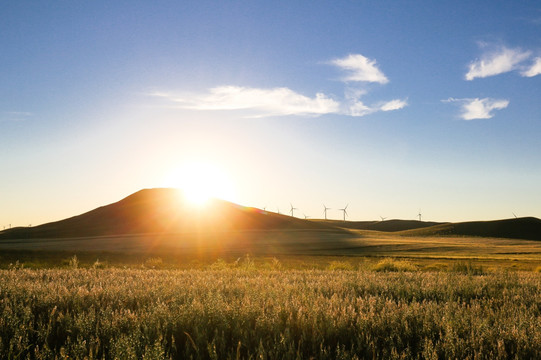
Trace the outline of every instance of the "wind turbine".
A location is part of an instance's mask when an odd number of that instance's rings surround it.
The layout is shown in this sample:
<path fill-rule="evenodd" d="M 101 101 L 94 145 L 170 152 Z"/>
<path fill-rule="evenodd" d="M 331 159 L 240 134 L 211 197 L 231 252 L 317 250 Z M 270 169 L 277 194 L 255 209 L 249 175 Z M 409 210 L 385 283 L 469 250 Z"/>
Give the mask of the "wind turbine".
<path fill-rule="evenodd" d="M 291 203 L 290 204 L 291 207 L 290 212 L 292 217 L 294 217 L 294 210 L 298 210 L 296 207 L 295 209 Z"/>
<path fill-rule="evenodd" d="M 386 217 L 384 217 L 380 216 L 382 222 L 385 221 Z"/>
<path fill-rule="evenodd" d="M 343 220 L 345 221 L 347 213 L 347 208 L 349 204 L 347 204 L 344 208 L 340 209 L 339 210 L 343 212 Z"/>
<path fill-rule="evenodd" d="M 304 217 L 305 220 L 309 218 L 310 217 L 305 214 L 304 215 L 303 213 Z"/>
<path fill-rule="evenodd" d="M 513 214 L 515 218 L 517 218 L 516 214 L 513 212 L 511 213 Z"/>
<path fill-rule="evenodd" d="M 422 217 L 421 210 L 420 208 L 419 211 L 418 215 L 419 221 L 422 221 Z"/>
<path fill-rule="evenodd" d="M 327 207 L 323 203 L 324 209 L 325 220 L 327 220 L 327 210 L 331 209 Z"/>

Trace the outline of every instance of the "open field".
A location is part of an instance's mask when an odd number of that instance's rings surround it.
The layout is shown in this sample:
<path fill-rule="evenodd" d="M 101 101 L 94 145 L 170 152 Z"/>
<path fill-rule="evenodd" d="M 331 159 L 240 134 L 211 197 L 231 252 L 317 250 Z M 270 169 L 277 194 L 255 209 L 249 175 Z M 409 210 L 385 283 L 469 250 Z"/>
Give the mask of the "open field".
<path fill-rule="evenodd" d="M 0 358 L 43 359 L 85 358 L 90 359 L 305 359 L 373 359 L 484 359 L 539 358 L 541 335 L 541 242 L 495 238 L 455 237 L 415 237 L 363 230 L 351 232 L 283 230 L 229 232 L 220 234 L 132 235 L 52 239 L 0 240 L 0 273 Z"/>
<path fill-rule="evenodd" d="M 415 359 L 482 359 L 541 358 L 541 274 L 500 272 L 479 276 L 457 272 L 387 272 L 336 270 L 279 270 L 280 263 L 276 262 L 268 269 L 259 268 L 246 258 L 234 269 L 218 261 L 212 270 L 67 269 L 61 270 L 32 270 L 18 269 L 0 270 L 0 358 L 157 359 L 280 359 L 352 359 L 356 358 Z"/>
<path fill-rule="evenodd" d="M 355 222 L 309 221 L 222 202 L 217 203 L 212 217 L 192 216 L 171 199 L 169 190 L 142 191 L 118 202 L 57 222 L 0 232 L 0 358 L 45 359 L 351 359 L 484 359 L 541 358 L 541 243 L 538 239 L 539 219 L 525 218 L 487 222 L 433 224 L 419 221 Z"/>
<path fill-rule="evenodd" d="M 486 268 L 532 270 L 541 265 L 541 242 L 537 241 L 494 238 L 434 236 L 428 237 L 401 236 L 391 233 L 358 230 L 351 233 L 320 231 L 283 230 L 279 231 L 244 231 L 203 234 L 188 233 L 172 235 L 149 234 L 51 239 L 0 240 L 0 267 L 7 268 L 8 264 L 18 260 L 28 265 L 41 264 L 46 267 L 57 267 L 70 256 L 77 255 L 89 265 L 98 259 L 106 261 L 111 265 L 117 264 L 131 266 L 140 264 L 148 258 L 159 257 L 173 267 L 186 268 L 202 263 L 211 264 L 219 258 L 234 259 L 249 254 L 256 258 L 277 257 L 286 262 L 290 259 L 293 267 L 307 268 L 298 264 L 320 264 L 312 268 L 324 268 L 333 257 L 343 258 L 355 265 L 368 261 L 375 261 L 382 257 L 401 258 L 420 265 L 420 269 L 433 263 L 442 264 L 458 261 L 469 261 L 478 262 Z"/>

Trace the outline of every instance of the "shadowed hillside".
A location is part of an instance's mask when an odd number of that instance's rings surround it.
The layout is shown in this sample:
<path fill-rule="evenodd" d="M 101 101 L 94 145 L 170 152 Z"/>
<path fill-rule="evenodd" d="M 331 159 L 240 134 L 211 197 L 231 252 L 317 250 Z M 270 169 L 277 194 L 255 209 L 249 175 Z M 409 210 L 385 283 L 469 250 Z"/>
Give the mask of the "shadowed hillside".
<path fill-rule="evenodd" d="M 392 219 L 394 220 L 378 221 L 353 221 L 331 220 L 313 220 L 317 222 L 330 225 L 349 229 L 362 230 L 369 230 L 387 232 L 393 232 L 431 227 L 435 225 L 446 224 L 439 222 L 429 222 L 413 220 L 404 220 Z"/>
<path fill-rule="evenodd" d="M 153 233 L 171 233 L 201 231 L 210 232 L 245 230 L 301 229 L 322 230 L 339 230 L 327 224 L 321 224 L 251 208 L 244 207 L 218 199 L 211 200 L 204 208 L 195 208 L 182 198 L 182 193 L 175 189 L 145 189 L 131 195 L 115 203 L 98 208 L 83 214 L 59 221 L 28 228 L 14 228 L 0 232 L 0 239 L 60 238 Z"/>
<path fill-rule="evenodd" d="M 421 236 L 445 236 L 452 235 L 465 236 L 488 237 L 508 238 L 532 240 L 541 240 L 541 220 L 533 217 L 520 218 L 491 221 L 482 221 L 455 223 L 447 223 L 421 229 L 402 231 L 400 235 Z"/>

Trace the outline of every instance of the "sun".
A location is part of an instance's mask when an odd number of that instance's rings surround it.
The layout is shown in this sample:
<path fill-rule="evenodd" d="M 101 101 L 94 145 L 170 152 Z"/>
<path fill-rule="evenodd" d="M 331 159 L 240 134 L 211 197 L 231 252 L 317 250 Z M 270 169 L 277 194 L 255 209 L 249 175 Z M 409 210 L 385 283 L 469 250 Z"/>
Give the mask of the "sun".
<path fill-rule="evenodd" d="M 174 187 L 182 190 L 183 197 L 191 204 L 198 207 L 204 206 L 211 198 L 217 198 L 232 201 L 234 200 L 234 191 L 231 180 L 226 171 L 218 166 L 207 162 L 197 161 L 192 161 L 181 164 L 172 170 L 167 176 L 164 182 L 167 187 Z"/>

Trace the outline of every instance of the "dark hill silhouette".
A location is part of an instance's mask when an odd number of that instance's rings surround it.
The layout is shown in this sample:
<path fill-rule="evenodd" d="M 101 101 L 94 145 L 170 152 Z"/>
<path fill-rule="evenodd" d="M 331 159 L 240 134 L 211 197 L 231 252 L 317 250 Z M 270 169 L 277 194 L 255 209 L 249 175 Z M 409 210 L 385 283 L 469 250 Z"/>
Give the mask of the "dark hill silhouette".
<path fill-rule="evenodd" d="M 60 238 L 152 233 L 168 233 L 189 232 L 202 230 L 207 232 L 218 231 L 259 230 L 272 230 L 276 229 L 295 230 L 305 229 L 312 230 L 327 230 L 342 231 L 327 224 L 321 224 L 251 208 L 241 206 L 221 200 L 215 199 L 211 200 L 204 209 L 196 209 L 183 199 L 181 192 L 175 189 L 158 188 L 141 190 L 115 203 L 101 207 L 74 217 L 33 227 L 19 227 L 0 232 L 0 239 Z"/>
<path fill-rule="evenodd" d="M 490 221 L 481 221 L 454 223 L 447 223 L 421 229 L 402 231 L 400 235 L 421 236 L 449 236 L 447 235 L 486 237 L 511 238 L 515 239 L 536 240 L 541 240 L 541 220 L 533 217 L 525 217 L 519 218 Z"/>
<path fill-rule="evenodd" d="M 369 230 L 387 232 L 394 232 L 414 229 L 425 228 L 446 223 L 436 222 L 429 222 L 413 220 L 404 220 L 392 219 L 394 220 L 378 221 L 353 221 L 331 220 L 314 220 L 317 222 L 339 227 L 358 230 Z"/>

